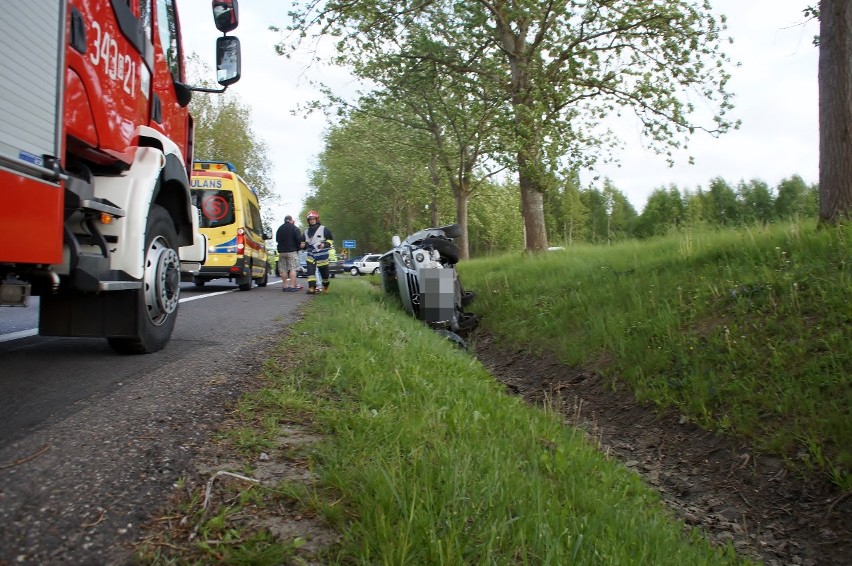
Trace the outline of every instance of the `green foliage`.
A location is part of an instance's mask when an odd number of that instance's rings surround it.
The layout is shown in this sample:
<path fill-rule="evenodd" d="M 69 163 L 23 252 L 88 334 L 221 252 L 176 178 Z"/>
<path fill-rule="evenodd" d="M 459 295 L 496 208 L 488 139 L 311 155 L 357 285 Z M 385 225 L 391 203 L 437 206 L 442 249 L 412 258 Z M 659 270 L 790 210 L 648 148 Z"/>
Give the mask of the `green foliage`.
<path fill-rule="evenodd" d="M 831 476 L 843 490 L 852 487 L 852 453 L 847 439 L 852 438 L 852 349 L 848 331 L 852 326 L 852 265 L 849 260 L 852 226 L 817 230 L 812 221 L 769 225 L 764 229 L 685 229 L 665 237 L 608 246 L 574 246 L 567 251 L 531 257 L 499 257 L 459 264 L 466 287 L 479 291 L 471 310 L 482 315 L 484 326 L 516 347 L 553 351 L 567 364 L 594 367 L 606 376 L 632 384 L 638 397 L 676 408 L 702 426 L 742 436 L 760 450 L 785 456 L 794 467 Z"/>
<path fill-rule="evenodd" d="M 612 133 L 601 127 L 602 119 L 624 107 L 636 113 L 649 146 L 670 156 L 698 129 L 718 135 L 735 126 L 726 116 L 732 107 L 726 90 L 728 58 L 722 50 L 725 23 L 716 19 L 707 4 L 673 0 L 663 5 L 644 2 L 618 3 L 594 2 L 578 7 L 569 2 L 421 2 L 382 0 L 358 3 L 305 3 L 291 13 L 294 45 L 278 45 L 280 53 L 296 47 L 312 34 L 335 37 L 337 50 L 331 62 L 351 66 L 359 76 L 381 84 L 381 97 L 405 99 L 411 94 L 426 103 L 416 105 L 436 131 L 477 133 L 454 138 L 461 155 L 448 169 L 449 178 L 460 180 L 453 187 L 457 196 L 467 192 L 465 178 L 481 154 L 516 171 L 523 196 L 546 194 L 553 172 L 565 167 L 573 170 L 593 164 L 599 154 L 618 143 Z M 527 248 L 540 250 L 546 246 L 545 212 L 537 206 L 525 207 Z M 700 120 L 692 100 L 696 93 L 715 115 L 708 121 Z M 622 231 L 608 224 L 603 236 L 608 240 Z M 439 154 L 444 155 L 441 136 L 434 136 Z"/>
<path fill-rule="evenodd" d="M 471 244 L 470 249 L 472 255 L 491 255 L 508 251 L 523 249 L 522 218 L 520 212 L 520 197 L 518 187 L 514 184 L 508 183 L 501 185 L 484 182 L 471 198 L 469 217 L 469 235 Z"/>
<path fill-rule="evenodd" d="M 326 136 L 326 144 L 310 177 L 314 192 L 306 199 L 305 210 L 314 209 L 319 211 L 323 222 L 330 227 L 338 240 L 356 239 L 360 251 L 383 251 L 389 248 L 392 235 L 426 227 L 431 221 L 431 208 L 451 210 L 450 195 L 435 195 L 429 172 L 429 155 L 422 152 L 423 144 L 417 132 L 364 114 L 355 114 L 329 130 Z"/>

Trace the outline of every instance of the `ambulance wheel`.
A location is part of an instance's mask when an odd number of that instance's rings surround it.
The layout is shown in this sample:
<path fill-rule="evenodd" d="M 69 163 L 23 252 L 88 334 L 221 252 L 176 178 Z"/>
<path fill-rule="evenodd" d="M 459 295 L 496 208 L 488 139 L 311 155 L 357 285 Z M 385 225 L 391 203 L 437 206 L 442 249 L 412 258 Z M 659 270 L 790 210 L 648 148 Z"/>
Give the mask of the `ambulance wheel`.
<path fill-rule="evenodd" d="M 171 218 L 164 208 L 158 205 L 151 205 L 146 227 L 144 267 L 142 287 L 138 292 L 136 303 L 138 322 L 137 335 L 131 338 L 123 337 L 108 337 L 108 344 L 116 351 L 123 354 L 141 354 L 159 351 L 168 343 L 174 327 L 178 309 L 180 290 L 180 263 L 178 251 L 176 230 Z"/>
<path fill-rule="evenodd" d="M 263 287 L 267 286 L 269 273 L 269 264 L 264 264 L 264 272 L 262 277 L 257 279 L 256 282 L 258 287 Z"/>
<path fill-rule="evenodd" d="M 247 275 L 237 278 L 238 287 L 240 291 L 248 291 L 252 289 L 252 279 L 251 275 L 252 269 L 249 265 L 248 273 Z"/>

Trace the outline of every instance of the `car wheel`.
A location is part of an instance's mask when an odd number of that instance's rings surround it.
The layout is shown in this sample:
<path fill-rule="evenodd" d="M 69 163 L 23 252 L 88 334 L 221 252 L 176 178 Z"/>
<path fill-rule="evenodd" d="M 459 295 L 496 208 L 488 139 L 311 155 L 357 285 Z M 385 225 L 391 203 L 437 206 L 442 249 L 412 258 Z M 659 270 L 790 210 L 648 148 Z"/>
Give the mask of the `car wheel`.
<path fill-rule="evenodd" d="M 206 281 L 202 279 L 196 278 L 194 278 L 193 282 L 196 287 L 202 287 L 205 285 Z"/>
<path fill-rule="evenodd" d="M 478 316 L 470 313 L 461 313 L 458 322 L 459 330 L 469 331 L 477 327 L 479 322 Z"/>
<path fill-rule="evenodd" d="M 446 226 L 442 227 L 445 235 L 449 238 L 459 238 L 462 234 L 462 230 L 460 225 L 456 223 L 457 224 L 453 224 Z"/>
<path fill-rule="evenodd" d="M 350 274 L 353 276 L 357 276 L 359 275 L 359 271 L 357 267 L 352 267 L 350 270 Z"/>
<path fill-rule="evenodd" d="M 380 269 L 381 268 L 377 267 L 373 269 L 372 274 L 375 275 L 379 273 Z"/>
<path fill-rule="evenodd" d="M 461 294 L 461 306 L 464 308 L 469 306 L 474 300 L 476 296 L 476 293 L 472 291 L 468 291 Z"/>
<path fill-rule="evenodd" d="M 456 264 L 459 260 L 459 250 L 457 245 L 452 241 L 440 238 L 426 238 L 422 241 L 421 245 L 425 247 L 430 246 L 439 252 L 441 256 L 451 264 Z"/>

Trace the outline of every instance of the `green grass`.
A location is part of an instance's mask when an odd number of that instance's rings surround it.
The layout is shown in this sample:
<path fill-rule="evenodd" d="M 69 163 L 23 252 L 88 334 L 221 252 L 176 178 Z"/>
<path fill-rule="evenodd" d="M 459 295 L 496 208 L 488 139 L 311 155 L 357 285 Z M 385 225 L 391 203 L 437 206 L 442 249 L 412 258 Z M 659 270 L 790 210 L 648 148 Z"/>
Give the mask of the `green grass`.
<path fill-rule="evenodd" d="M 716 548 L 673 516 L 640 477 L 596 450 L 593 439 L 564 425 L 562 416 L 507 395 L 479 362 L 404 313 L 399 303 L 380 289 L 377 277 L 340 278 L 327 296 L 314 297 L 264 366 L 268 387 L 244 397 L 235 415 L 242 423 L 220 435 L 245 461 L 240 471 L 250 476 L 260 451 L 274 450 L 283 426 L 311 430 L 321 441 L 289 448 L 286 457 L 309 467 L 316 480 L 310 485 L 283 479 L 277 486 L 229 485 L 220 505 L 204 516 L 197 488 L 179 511 L 204 536 L 188 547 L 185 534 L 153 547 L 142 561 L 159 564 L 218 562 L 222 563 L 425 564 L 744 564 L 731 547 Z M 850 489 L 850 328 L 852 297 L 848 228 L 818 231 L 811 225 L 781 225 L 759 230 L 696 233 L 605 247 L 580 247 L 533 256 L 509 256 L 463 262 L 458 266 L 466 287 L 479 293 L 471 309 L 482 316 L 482 325 L 505 345 L 555 353 L 565 364 L 592 368 L 633 388 L 638 398 L 673 407 L 703 426 L 748 439 L 757 449 L 783 456 L 803 474 L 829 474 L 842 489 Z M 305 539 L 274 540 L 249 517 L 280 514 L 282 507 L 316 519 L 340 534 L 340 542 L 316 555 L 302 555 Z"/>
<path fill-rule="evenodd" d="M 264 434 L 273 435 L 268 425 L 271 420 L 309 427 L 324 439 L 304 452 L 318 481 L 311 487 L 281 486 L 276 493 L 339 531 L 343 540 L 319 560 L 323 563 L 394 564 L 739 564 L 731 548 L 716 548 L 672 516 L 639 476 L 601 454 L 583 434 L 564 426 L 561 415 L 535 408 L 506 393 L 477 361 L 412 318 L 367 278 L 336 281 L 331 295 L 315 298 L 265 368 L 271 385 L 245 399 L 240 412 Z M 250 434 L 231 435 L 236 447 L 259 449 L 266 444 Z M 214 516 L 218 523 L 206 529 L 231 535 L 227 513 Z"/>
<path fill-rule="evenodd" d="M 852 277 L 850 227 L 817 230 L 813 224 L 779 224 L 763 229 L 693 232 L 642 242 L 630 242 L 612 246 L 582 246 L 532 257 L 507 256 L 462 263 L 459 268 L 466 286 L 479 292 L 472 309 L 483 317 L 483 326 L 508 343 L 554 352 L 565 364 L 595 368 L 609 378 L 630 383 L 639 399 L 675 407 L 700 425 L 744 437 L 759 450 L 780 455 L 803 473 L 826 473 L 844 490 L 851 489 L 852 383 Z"/>

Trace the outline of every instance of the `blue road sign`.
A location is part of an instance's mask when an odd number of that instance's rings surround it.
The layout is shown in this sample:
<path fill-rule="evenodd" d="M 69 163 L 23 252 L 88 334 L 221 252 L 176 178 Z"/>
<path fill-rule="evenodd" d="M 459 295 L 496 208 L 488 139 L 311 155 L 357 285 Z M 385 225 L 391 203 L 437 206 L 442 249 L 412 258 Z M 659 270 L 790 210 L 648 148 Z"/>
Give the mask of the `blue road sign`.
<path fill-rule="evenodd" d="M 356 241 L 354 240 L 343 240 L 342 244 L 344 249 L 352 249 L 356 248 Z"/>

